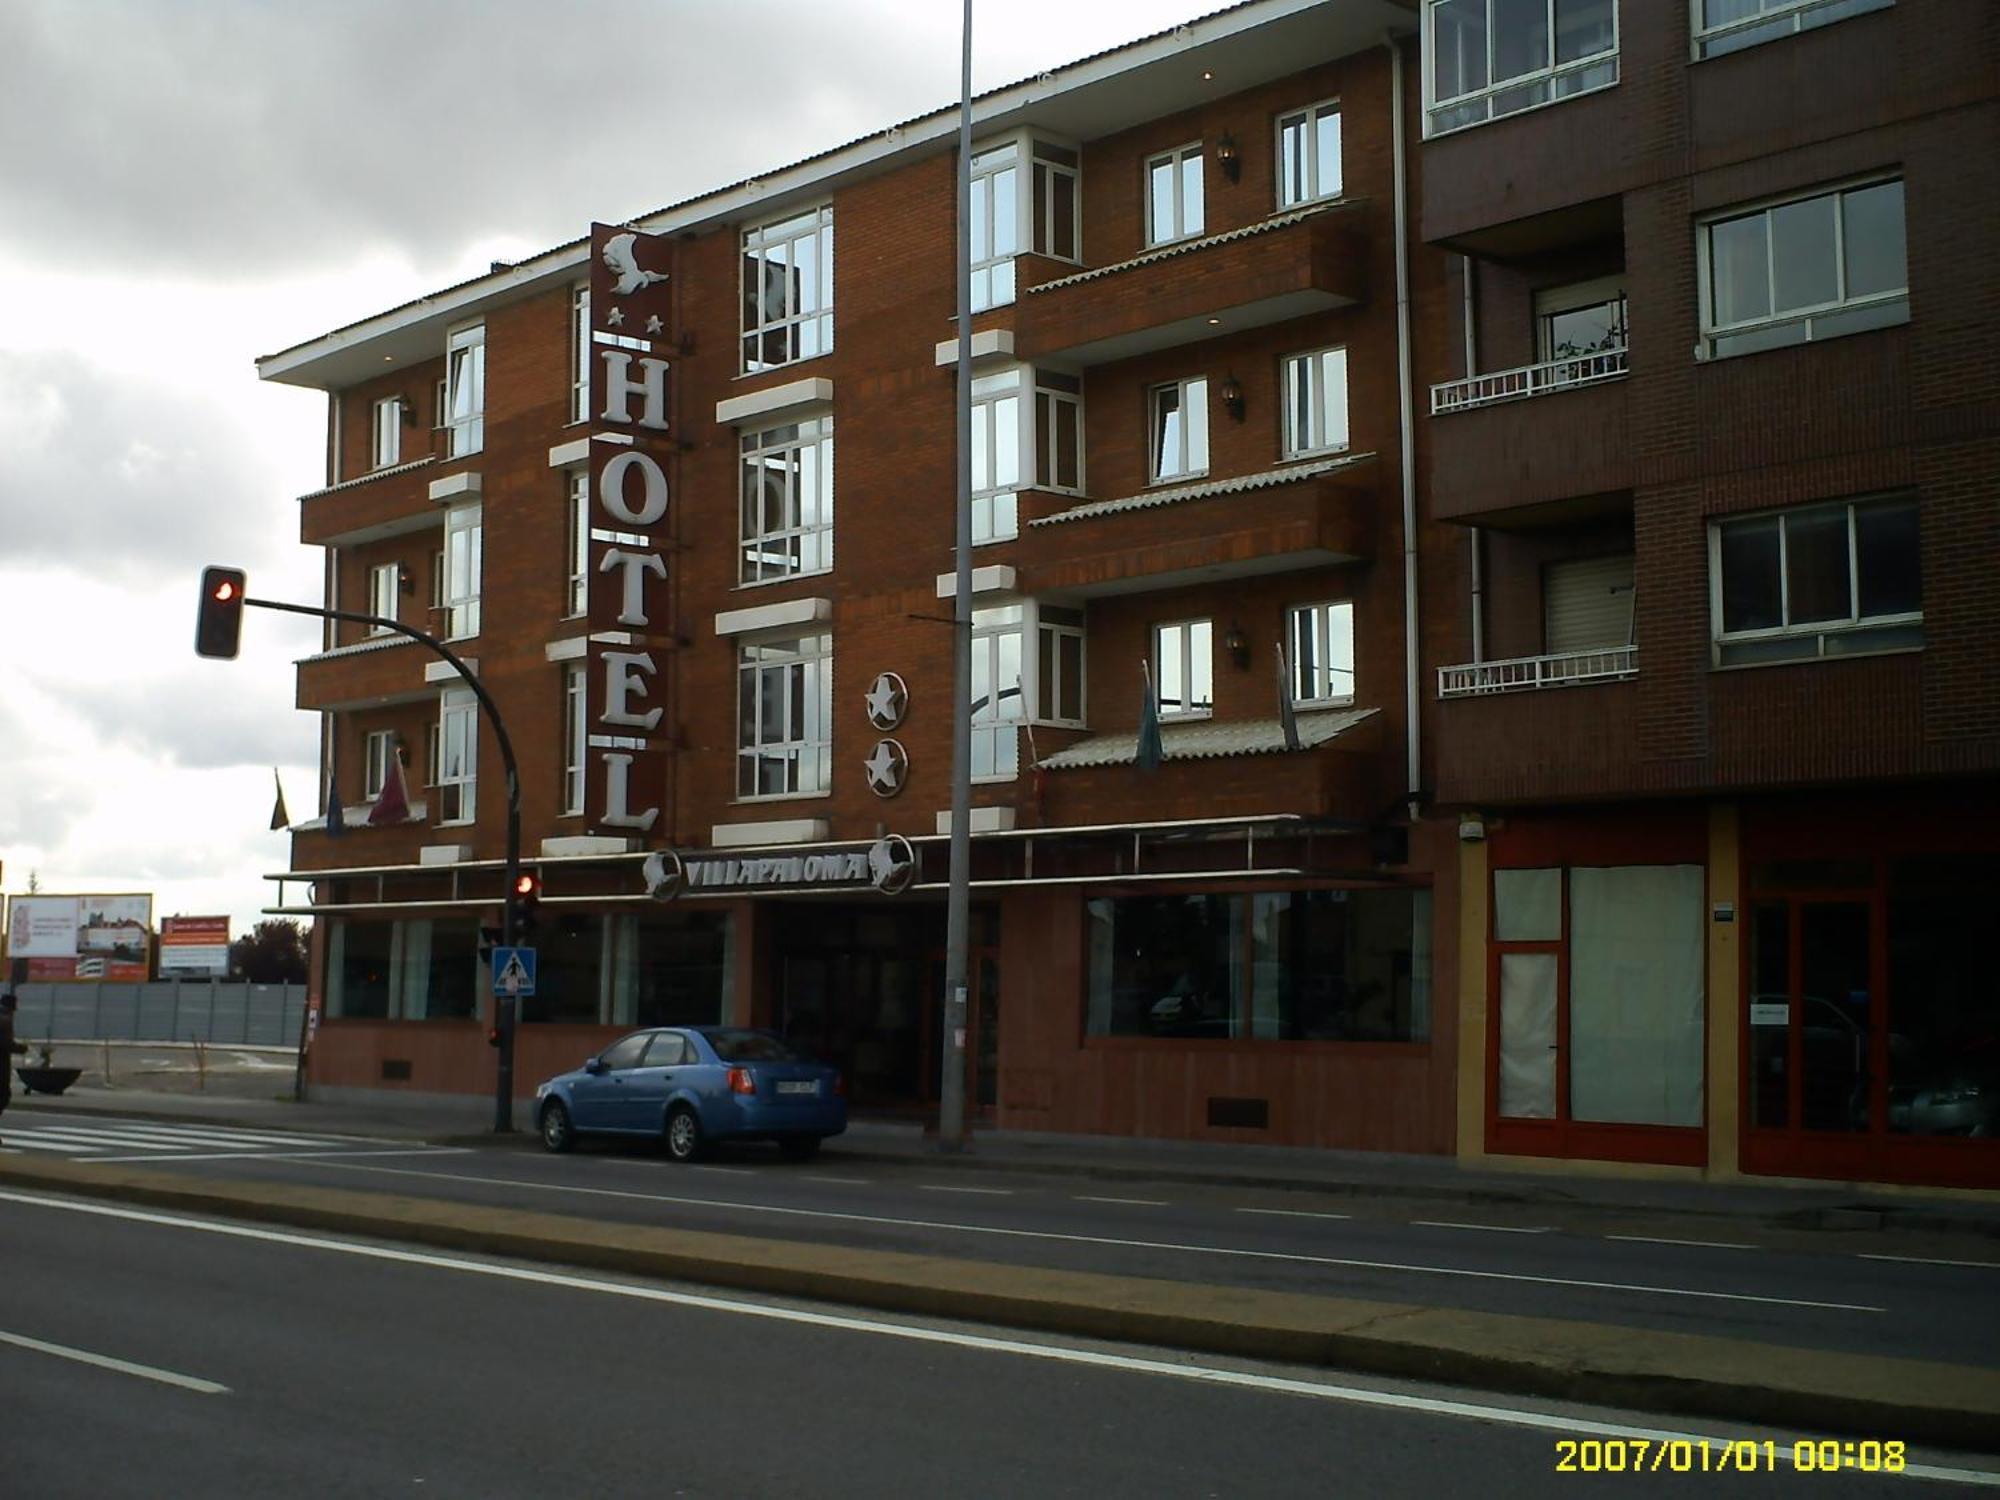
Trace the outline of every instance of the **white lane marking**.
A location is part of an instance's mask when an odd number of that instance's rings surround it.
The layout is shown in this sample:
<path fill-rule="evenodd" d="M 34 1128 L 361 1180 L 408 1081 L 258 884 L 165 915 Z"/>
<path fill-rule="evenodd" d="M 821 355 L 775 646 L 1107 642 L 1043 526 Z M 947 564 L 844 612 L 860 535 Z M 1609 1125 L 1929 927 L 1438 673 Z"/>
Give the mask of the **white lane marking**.
<path fill-rule="evenodd" d="M 750 1169 L 737 1167 L 730 1167 L 707 1165 L 697 1165 L 693 1170 L 718 1175 L 750 1175 Z"/>
<path fill-rule="evenodd" d="M 872 1185 L 872 1180 L 817 1174 L 810 1180 L 817 1182 L 831 1183 L 845 1185 Z"/>
<path fill-rule="evenodd" d="M 1071 1195 L 1073 1201 L 1140 1206 L 1171 1206 L 1167 1200 L 1149 1200 L 1133 1198 L 1085 1195 Z"/>
<path fill-rule="evenodd" d="M 279 1152 L 275 1151 L 190 1153 L 158 1155 L 92 1157 L 88 1160 L 95 1164 L 170 1162 L 238 1161 L 250 1158 L 260 1161 L 293 1161 L 310 1162 L 320 1158 L 357 1157 L 425 1156 L 451 1154 L 472 1154 L 472 1148 L 426 1147 L 371 1149 L 333 1149 L 313 1151 Z"/>
<path fill-rule="evenodd" d="M 323 1132 L 272 1131 L 223 1123 L 193 1126 L 168 1122 L 139 1121 L 121 1117 L 79 1116 L 73 1117 L 52 1113 L 48 1119 L 72 1121 L 80 1128 L 138 1129 L 161 1135 L 225 1133 L 234 1138 L 261 1140 L 279 1144 L 287 1144 L 311 1141 L 332 1142 L 364 1142 L 380 1140 L 381 1136 L 351 1135 Z"/>
<path fill-rule="evenodd" d="M 1968 1260 L 1917 1257 L 1862 1253 L 1858 1257 L 1870 1260 L 1991 1270 L 2000 1270 L 2000 1263 Z"/>
<path fill-rule="evenodd" d="M 92 1150 L 115 1149 L 122 1145 L 130 1148 L 170 1151 L 176 1148 L 169 1144 L 151 1145 L 106 1131 L 88 1131 L 65 1128 L 55 1129 L 41 1128 L 31 1131 L 17 1130 L 14 1136 L 24 1145 L 31 1141 L 53 1148 L 76 1150 Z"/>
<path fill-rule="evenodd" d="M 1289 1217 L 1322 1220 L 1350 1220 L 1352 1215 L 1321 1212 L 1279 1209 L 1240 1207 L 1234 1211 L 1248 1214 Z"/>
<path fill-rule="evenodd" d="M 1012 1196 L 1014 1190 L 946 1185 L 919 1184 L 919 1190 L 970 1195 Z"/>
<path fill-rule="evenodd" d="M 44 1139 L 63 1139 L 143 1150 L 169 1151 L 197 1146 L 230 1147 L 242 1151 L 258 1151 L 274 1145 L 294 1145 L 309 1146 L 334 1144 L 332 1138 L 297 1136 L 281 1141 L 239 1137 L 229 1132 L 165 1132 L 143 1127 L 102 1127 L 38 1126 L 26 1128 Z"/>
<path fill-rule="evenodd" d="M 1522 1234 L 1543 1234 L 1552 1232 L 1548 1227 L 1520 1227 L 1448 1221 L 1410 1221 L 1411 1227 L 1431 1227 Z"/>
<path fill-rule="evenodd" d="M 1575 1416 L 1340 1385 L 883 1321 L 863 1317 L 742 1301 L 651 1286 L 601 1281 L 578 1275 L 324 1238 L 314 1235 L 194 1219 L 108 1205 L 42 1197 L 0 1190 L 0 1200 L 400 1263 L 800 1325 L 863 1333 L 1229 1387 L 1489 1422 L 1557 1433 L 1646 1439 L 1655 1442 L 1726 1442 L 1742 1434 L 1740 1427 L 1713 1432 L 1656 1429 L 1585 1420 Z M 1903 1472 L 1912 1477 L 2000 1487 L 2000 1473 L 1909 1464 Z"/>
<path fill-rule="evenodd" d="M 0 1330 L 0 1344 L 5 1344 L 181 1388 L 202 1394 L 227 1394 L 228 1387 L 203 1379 L 6 1332 Z"/>
<path fill-rule="evenodd" d="M 1739 1250 L 1749 1250 L 1757 1247 L 1746 1243 L 1726 1242 L 1634 1235 L 1613 1235 L 1604 1235 L 1606 1240 L 1674 1246 Z"/>
<path fill-rule="evenodd" d="M 1443 1267 L 1169 1242 L 1160 1242 L 863 1214 L 855 1212 L 724 1201 L 519 1180 L 424 1172 L 338 1161 L 316 1163 L 330 1168 L 504 1187 L 580 1194 L 676 1205 L 1018 1238 L 1266 1260 L 1302 1264 L 1449 1276 L 1803 1308 L 1881 1314 L 1888 1310 L 1879 1306 L 1813 1301 L 1735 1293 Z M 958 1188 L 941 1191 L 1002 1191 Z"/>
<path fill-rule="evenodd" d="M 9 1138 L 12 1142 L 15 1150 L 34 1150 L 73 1153 L 82 1149 L 102 1149 L 102 1147 L 85 1147 L 75 1142 L 41 1140 L 30 1137 L 17 1131 L 10 1134 Z"/>

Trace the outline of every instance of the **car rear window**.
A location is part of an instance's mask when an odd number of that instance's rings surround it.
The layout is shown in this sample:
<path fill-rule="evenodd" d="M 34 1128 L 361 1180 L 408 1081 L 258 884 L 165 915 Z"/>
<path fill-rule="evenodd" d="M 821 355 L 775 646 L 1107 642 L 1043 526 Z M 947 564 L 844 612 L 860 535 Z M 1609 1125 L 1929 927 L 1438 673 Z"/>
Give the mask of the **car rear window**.
<path fill-rule="evenodd" d="M 719 1059 L 728 1063 L 758 1061 L 803 1062 L 812 1061 L 809 1055 L 767 1032 L 737 1029 L 716 1029 L 703 1032 Z"/>

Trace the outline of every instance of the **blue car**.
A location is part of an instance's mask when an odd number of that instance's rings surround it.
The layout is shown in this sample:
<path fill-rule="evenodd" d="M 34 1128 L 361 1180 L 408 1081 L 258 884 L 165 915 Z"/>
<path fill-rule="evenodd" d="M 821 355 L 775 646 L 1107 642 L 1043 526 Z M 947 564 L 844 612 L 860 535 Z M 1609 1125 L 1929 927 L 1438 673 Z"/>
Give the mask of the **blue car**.
<path fill-rule="evenodd" d="M 731 1027 L 653 1028 L 622 1037 L 581 1067 L 537 1086 L 536 1119 L 542 1142 L 552 1152 L 568 1151 L 580 1134 L 653 1138 L 677 1161 L 694 1161 L 713 1141 L 774 1140 L 789 1159 L 809 1160 L 825 1139 L 846 1129 L 846 1100 L 841 1074 L 767 1032 Z"/>

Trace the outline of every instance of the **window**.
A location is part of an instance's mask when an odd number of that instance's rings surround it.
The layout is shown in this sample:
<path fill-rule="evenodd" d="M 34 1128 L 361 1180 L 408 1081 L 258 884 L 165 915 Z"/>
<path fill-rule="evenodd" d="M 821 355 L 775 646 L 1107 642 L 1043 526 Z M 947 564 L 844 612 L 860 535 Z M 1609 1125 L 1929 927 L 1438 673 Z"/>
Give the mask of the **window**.
<path fill-rule="evenodd" d="M 1891 5 L 1894 0 L 1696 0 L 1694 54 L 1698 58 L 1718 56 Z"/>
<path fill-rule="evenodd" d="M 1018 535 L 1018 490 L 1026 485 L 1078 494 L 1082 487 L 1082 388 L 1080 379 L 1058 372 L 1018 367 L 975 377 L 971 394 L 971 531 L 976 544 Z M 1032 402 L 1025 395 L 1032 380 Z"/>
<path fill-rule="evenodd" d="M 478 452 L 483 446 L 484 377 L 485 348 L 483 323 L 451 333 L 448 340 L 446 409 L 450 431 L 450 456 L 455 457 Z"/>
<path fill-rule="evenodd" d="M 1031 142 L 1032 174 L 1029 186 L 1034 253 L 1070 261 L 1080 260 L 1079 223 L 1080 154 L 1073 147 L 1037 138 Z"/>
<path fill-rule="evenodd" d="M 404 404 L 399 396 L 376 400 L 373 405 L 372 468 L 379 469 L 395 466 L 400 460 L 400 439 Z"/>
<path fill-rule="evenodd" d="M 746 230 L 743 242 L 742 354 L 744 371 L 751 374 L 830 352 L 833 341 L 833 218 L 830 204 L 775 223 Z"/>
<path fill-rule="evenodd" d="M 1354 672 L 1353 605 L 1349 600 L 1292 607 L 1287 616 L 1287 646 L 1290 668 L 1290 692 L 1295 703 L 1307 707 L 1351 704 L 1354 696 Z"/>
<path fill-rule="evenodd" d="M 1154 632 L 1154 688 L 1161 719 L 1209 716 L 1212 709 L 1212 622 L 1206 619 L 1159 625 Z"/>
<path fill-rule="evenodd" d="M 833 420 L 824 416 L 744 435 L 741 439 L 741 510 L 740 581 L 746 584 L 827 571 L 832 565 L 833 527 Z"/>
<path fill-rule="evenodd" d="M 1339 102 L 1327 102 L 1280 117 L 1278 124 L 1278 208 L 1286 209 L 1310 202 L 1338 197 L 1342 191 L 1341 120 Z"/>
<path fill-rule="evenodd" d="M 479 505 L 452 507 L 446 514 L 444 562 L 444 607 L 447 617 L 446 639 L 458 639 L 477 635 L 480 631 L 480 593 L 482 558 L 482 513 Z"/>
<path fill-rule="evenodd" d="M 435 613 L 444 613 L 446 602 L 445 575 L 446 571 L 446 551 L 441 549 L 432 553 L 432 567 L 430 577 L 430 608 Z"/>
<path fill-rule="evenodd" d="M 1205 475 L 1208 465 L 1207 379 L 1199 377 L 1154 388 L 1150 393 L 1150 479 L 1154 483 Z"/>
<path fill-rule="evenodd" d="M 1593 356 L 1624 352 L 1627 338 L 1627 301 L 1622 276 L 1540 291 L 1535 296 L 1538 359 L 1543 362 L 1589 360 Z"/>
<path fill-rule="evenodd" d="M 1084 667 L 1085 657 L 1085 619 L 1083 610 L 1050 604 L 1037 605 L 1038 640 L 1036 722 L 1081 726 L 1085 723 Z"/>
<path fill-rule="evenodd" d="M 831 760 L 831 638 L 825 634 L 743 644 L 739 656 L 739 720 L 738 797 L 747 799 L 820 793 L 829 789 Z"/>
<path fill-rule="evenodd" d="M 567 574 L 565 612 L 568 617 L 581 617 L 588 613 L 590 506 L 588 469 L 580 466 L 569 471 L 566 497 Z"/>
<path fill-rule="evenodd" d="M 971 708 L 971 777 L 976 781 L 1010 780 L 1018 773 L 1018 726 L 1026 717 L 1023 683 L 1024 606 L 1015 604 L 973 612 L 970 665 Z"/>
<path fill-rule="evenodd" d="M 585 809 L 585 753 L 587 741 L 586 694 L 586 667 L 580 663 L 565 665 L 563 673 L 563 703 L 564 751 L 559 815 L 567 816 L 581 815 Z"/>
<path fill-rule="evenodd" d="M 1091 1037 L 1147 1037 L 1188 1041 L 1245 1039 L 1392 1042 L 1424 1041 L 1429 1037 L 1431 969 L 1431 894 L 1426 889 L 1270 891 L 1253 895 L 1177 895 L 1095 899 L 1086 904 L 1089 976 L 1085 1034 Z"/>
<path fill-rule="evenodd" d="M 1905 323 L 1909 315 L 1902 181 L 1892 180 L 1865 184 L 1711 220 L 1700 227 L 1700 244 L 1704 262 L 1701 311 L 1704 348 L 1709 355 L 1725 357 Z"/>
<path fill-rule="evenodd" d="M 1283 426 L 1283 456 L 1288 459 L 1344 451 L 1348 446 L 1347 358 L 1345 348 L 1331 348 L 1293 356 L 1284 361 L 1285 408 Z"/>
<path fill-rule="evenodd" d="M 727 998 L 734 993 L 730 913 L 678 910 L 658 913 L 613 916 L 612 1023 L 622 1026 L 715 1025 L 727 1018 Z"/>
<path fill-rule="evenodd" d="M 1203 233 L 1203 153 L 1199 141 L 1149 159 L 1145 164 L 1148 245 L 1158 245 L 1197 236 Z"/>
<path fill-rule="evenodd" d="M 592 348 L 588 283 L 578 283 L 572 290 L 571 317 L 571 343 L 572 365 L 570 412 L 569 422 L 576 423 L 588 420 Z"/>
<path fill-rule="evenodd" d="M 433 432 L 443 432 L 449 427 L 449 381 L 441 378 L 434 387 L 433 418 Z"/>
<path fill-rule="evenodd" d="M 1918 509 L 1915 499 L 1902 498 L 1823 505 L 1718 522 L 1709 529 L 1715 665 L 1725 666 L 1916 648 L 1923 644 Z"/>
<path fill-rule="evenodd" d="M 1035 371 L 1036 396 L 1031 443 L 1035 452 L 1035 484 L 1039 488 L 1079 494 L 1083 487 L 1082 428 L 1082 383 L 1077 377 L 1053 371 Z"/>
<path fill-rule="evenodd" d="M 395 735 L 392 730 L 367 732 L 364 742 L 364 800 L 373 800 L 380 796 L 386 785 L 390 758 L 394 753 Z"/>
<path fill-rule="evenodd" d="M 970 161 L 970 210 L 971 308 L 976 311 L 1013 302 L 1015 295 L 1014 257 L 1019 250 L 1020 145 L 1012 141 L 975 154 Z"/>
<path fill-rule="evenodd" d="M 401 567 L 397 562 L 370 567 L 368 613 L 388 619 L 397 619 L 401 578 Z M 392 633 L 389 627 L 382 625 L 370 626 L 370 634 L 383 635 Z"/>
<path fill-rule="evenodd" d="M 1427 134 L 1435 135 L 1615 84 L 1619 78 L 1616 0 L 1428 0 Z"/>
<path fill-rule="evenodd" d="M 452 689 L 441 694 L 435 786 L 439 796 L 439 823 L 448 825 L 469 824 L 475 820 L 478 708 L 475 696 L 467 689 Z"/>

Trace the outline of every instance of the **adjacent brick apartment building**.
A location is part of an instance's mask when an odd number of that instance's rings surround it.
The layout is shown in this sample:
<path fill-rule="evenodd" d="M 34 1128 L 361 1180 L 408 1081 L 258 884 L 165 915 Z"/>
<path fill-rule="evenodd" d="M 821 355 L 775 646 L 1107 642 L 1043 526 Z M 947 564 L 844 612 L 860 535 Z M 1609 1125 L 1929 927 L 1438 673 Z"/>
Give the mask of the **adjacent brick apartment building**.
<path fill-rule="evenodd" d="M 1996 24 L 1970 7 L 1698 0 L 1694 10 L 1598 0 L 1256 0 L 976 101 L 974 161 L 974 956 L 968 1099 L 995 1126 L 1466 1154 L 1603 1156 L 1706 1169 L 1997 1182 L 1993 1141 L 1957 1138 L 1996 1106 L 2000 1000 L 1974 960 L 1972 908 L 1991 892 L 1998 723 L 1989 687 L 1994 538 L 1993 273 L 1967 241 L 1993 225 Z M 841 1062 L 857 1107 L 921 1112 L 936 1099 L 951 718 L 956 110 L 945 110 L 343 328 L 261 361 L 264 376 L 330 392 L 328 487 L 301 499 L 301 539 L 326 549 L 329 601 L 433 628 L 471 662 L 512 729 L 527 860 L 544 878 L 539 991 L 524 1015 L 516 1080 L 526 1089 L 636 1023 L 736 1020 L 777 1028 Z M 497 920 L 506 815 L 499 745 L 447 668 L 401 638 L 342 624 L 300 669 L 298 706 L 324 714 L 326 766 L 352 826 L 300 825 L 285 886 L 315 921 L 318 1087 L 490 1091 L 481 926 Z M 397 759 L 408 762 L 413 819 L 362 823 Z M 885 835 L 906 838 L 917 865 L 898 895 L 869 884 Z M 1134 764 L 1145 693 L 1163 720 L 1164 765 Z"/>

